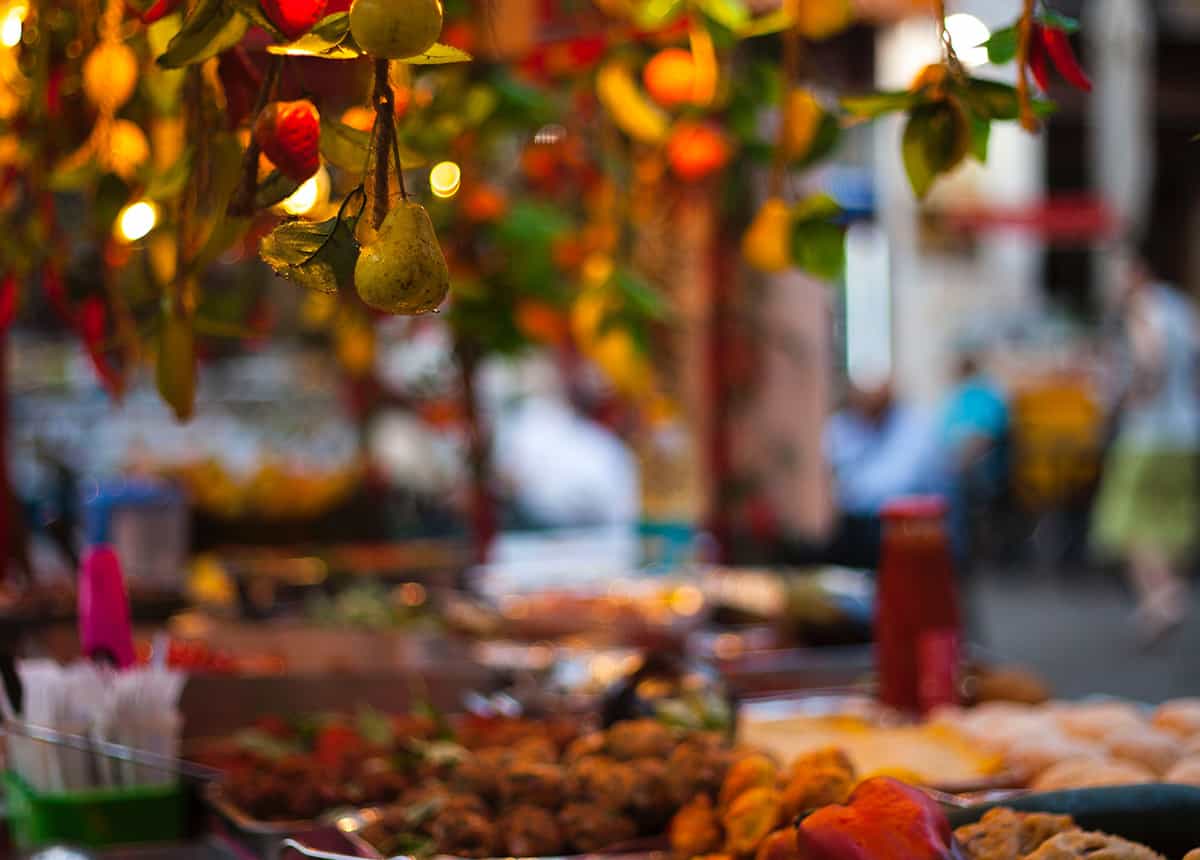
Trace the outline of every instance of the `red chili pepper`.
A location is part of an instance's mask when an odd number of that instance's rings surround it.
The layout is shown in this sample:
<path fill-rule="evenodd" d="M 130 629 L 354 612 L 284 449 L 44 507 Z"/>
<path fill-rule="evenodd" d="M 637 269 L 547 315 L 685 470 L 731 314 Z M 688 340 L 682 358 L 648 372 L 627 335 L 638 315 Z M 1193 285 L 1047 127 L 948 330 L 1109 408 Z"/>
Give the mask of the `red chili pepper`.
<path fill-rule="evenodd" d="M 1044 92 L 1048 92 L 1050 83 L 1047 52 L 1042 42 L 1042 25 L 1034 23 L 1028 62 L 1028 67 L 1038 86 Z"/>
<path fill-rule="evenodd" d="M 147 25 L 151 24 L 170 14 L 181 5 L 182 0 L 156 0 L 153 4 L 140 15 L 142 22 Z"/>
<path fill-rule="evenodd" d="M 107 313 L 104 300 L 96 296 L 91 296 L 81 304 L 78 322 L 78 328 L 98 378 L 104 388 L 115 398 L 120 396 L 123 390 L 123 381 L 121 375 L 108 359 L 104 352 L 103 346 L 107 325 Z"/>
<path fill-rule="evenodd" d="M 0 283 L 0 330 L 8 329 L 16 316 L 18 287 L 18 280 L 14 274 L 8 273 Z"/>
<path fill-rule="evenodd" d="M 1041 42 L 1059 74 L 1071 85 L 1085 92 L 1091 92 L 1092 84 L 1077 58 L 1066 31 L 1057 28 L 1041 26 Z"/>
<path fill-rule="evenodd" d="M 73 313 L 67 295 L 65 285 L 60 272 L 54 264 L 47 264 L 42 270 L 42 288 L 54 310 L 65 323 L 74 326 L 75 322 Z"/>

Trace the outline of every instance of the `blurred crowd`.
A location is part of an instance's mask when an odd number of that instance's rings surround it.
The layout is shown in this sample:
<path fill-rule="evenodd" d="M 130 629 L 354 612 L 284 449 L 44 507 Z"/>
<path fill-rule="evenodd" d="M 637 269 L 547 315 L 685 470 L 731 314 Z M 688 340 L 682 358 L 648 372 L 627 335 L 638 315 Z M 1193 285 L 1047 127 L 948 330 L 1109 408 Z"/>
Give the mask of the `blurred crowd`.
<path fill-rule="evenodd" d="M 1188 604 L 1185 572 L 1197 539 L 1197 454 L 1200 447 L 1200 379 L 1197 375 L 1198 319 L 1191 301 L 1171 286 L 1156 281 L 1145 267 L 1134 266 L 1113 306 L 1113 319 L 1104 330 L 1101 359 L 1111 371 L 1107 407 L 1096 416 L 1096 474 L 1084 481 L 1086 557 L 1122 563 L 1135 601 L 1135 618 L 1147 640 L 1156 640 L 1183 622 Z M 1013 460 L 1030 445 L 1015 411 L 1014 394 L 987 373 L 977 351 L 965 348 L 957 355 L 955 382 L 944 402 L 934 409 L 923 408 L 898 397 L 889 383 L 848 391 L 843 407 L 830 417 L 824 442 L 834 486 L 837 521 L 829 539 L 794 547 L 794 560 L 874 568 L 878 563 L 881 533 L 879 512 L 890 501 L 903 496 L 936 494 L 949 502 L 949 529 L 960 567 L 965 574 L 986 555 L 990 536 L 1029 492 L 1017 483 L 1048 470 L 1029 469 L 1024 476 Z M 1043 454 L 1050 473 L 1070 482 L 1074 452 L 1063 447 Z"/>

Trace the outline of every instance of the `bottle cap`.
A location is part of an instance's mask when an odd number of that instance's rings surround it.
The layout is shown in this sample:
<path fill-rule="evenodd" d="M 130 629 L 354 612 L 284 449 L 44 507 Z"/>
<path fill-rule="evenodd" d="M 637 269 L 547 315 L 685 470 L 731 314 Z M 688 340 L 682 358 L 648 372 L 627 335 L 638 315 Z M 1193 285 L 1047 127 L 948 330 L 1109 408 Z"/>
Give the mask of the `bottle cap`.
<path fill-rule="evenodd" d="M 881 511 L 881 516 L 887 520 L 920 520 L 941 519 L 947 514 L 947 504 L 941 496 L 933 495 L 902 497 L 886 504 Z"/>

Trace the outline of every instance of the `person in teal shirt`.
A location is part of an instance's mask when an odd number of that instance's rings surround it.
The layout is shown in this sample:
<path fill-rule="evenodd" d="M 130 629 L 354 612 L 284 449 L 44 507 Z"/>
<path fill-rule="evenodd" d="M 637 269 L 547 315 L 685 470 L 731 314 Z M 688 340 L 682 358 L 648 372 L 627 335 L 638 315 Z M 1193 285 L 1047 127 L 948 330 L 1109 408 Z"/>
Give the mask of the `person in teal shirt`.
<path fill-rule="evenodd" d="M 1008 483 L 1008 445 L 1010 426 L 1009 406 L 1005 394 L 995 382 L 983 372 L 979 358 L 973 351 L 963 351 L 958 360 L 957 383 L 946 401 L 942 422 L 942 445 L 949 464 L 951 507 L 950 516 L 953 539 L 961 561 L 969 560 L 972 541 L 970 525 L 973 511 L 989 508 L 1003 493 Z"/>

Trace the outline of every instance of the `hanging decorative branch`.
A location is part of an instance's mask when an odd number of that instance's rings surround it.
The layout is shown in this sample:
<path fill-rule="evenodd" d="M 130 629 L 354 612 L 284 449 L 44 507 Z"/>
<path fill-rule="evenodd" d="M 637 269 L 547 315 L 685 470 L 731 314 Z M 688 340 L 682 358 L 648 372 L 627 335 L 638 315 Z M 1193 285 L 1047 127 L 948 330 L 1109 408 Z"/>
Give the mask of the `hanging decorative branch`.
<path fill-rule="evenodd" d="M 1036 0 L 1024 0 L 1023 12 L 1018 24 L 1018 33 L 1016 54 L 1017 72 L 1018 76 L 1016 85 L 1019 107 L 1019 122 L 1026 131 L 1035 132 L 1040 128 L 1040 124 L 1034 113 L 1029 83 L 1029 65 L 1032 51 L 1035 25 L 1034 19 Z"/>

